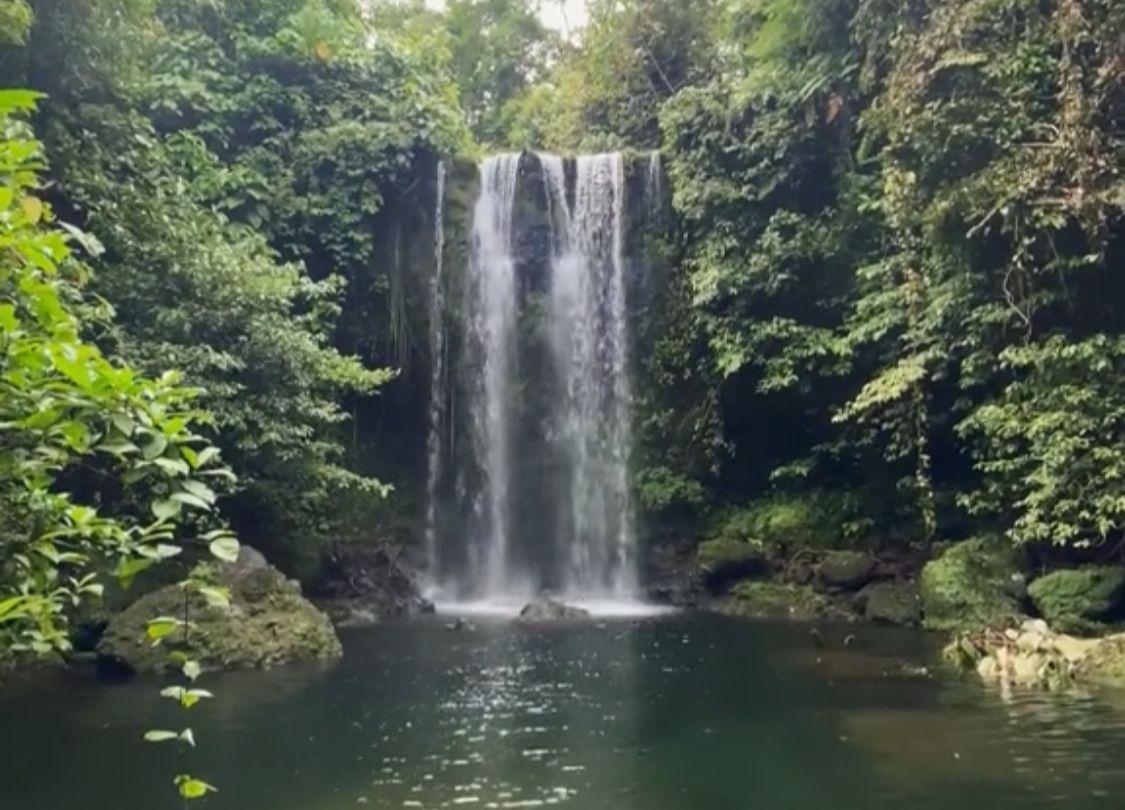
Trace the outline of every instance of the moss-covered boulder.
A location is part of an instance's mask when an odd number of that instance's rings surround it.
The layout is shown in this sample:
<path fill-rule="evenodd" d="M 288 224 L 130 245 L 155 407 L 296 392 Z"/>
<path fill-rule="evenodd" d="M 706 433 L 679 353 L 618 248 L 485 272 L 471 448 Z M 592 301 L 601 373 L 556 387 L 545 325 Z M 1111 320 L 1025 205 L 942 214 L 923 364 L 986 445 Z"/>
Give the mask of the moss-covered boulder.
<path fill-rule="evenodd" d="M 931 629 L 946 630 L 1004 626 L 1018 620 L 1023 615 L 1023 601 L 1026 595 L 1026 580 L 1022 571 L 1022 560 L 1017 550 L 1000 540 L 989 538 L 976 538 L 955 544 L 923 568 L 919 582 L 925 625 Z"/>
<path fill-rule="evenodd" d="M 744 581 L 735 585 L 722 608 L 723 612 L 740 617 L 766 619 L 786 619 L 800 621 L 809 621 L 821 619 L 832 619 L 848 621 L 855 619 L 855 613 L 837 601 L 811 587 L 784 583 L 761 581 Z"/>
<path fill-rule="evenodd" d="M 696 565 L 704 585 L 714 591 L 721 590 L 733 582 L 767 573 L 769 568 L 768 561 L 760 546 L 752 543 L 726 537 L 721 537 L 701 544 L 697 552 Z"/>
<path fill-rule="evenodd" d="M 866 553 L 851 551 L 830 551 L 825 554 L 816 569 L 817 580 L 824 587 L 841 590 L 857 590 L 870 582 L 876 571 L 877 561 L 874 557 Z"/>
<path fill-rule="evenodd" d="M 1098 566 L 1078 569 L 1056 571 L 1034 580 L 1028 588 L 1028 595 L 1038 611 L 1054 628 L 1068 632 L 1096 631 L 1097 623 L 1118 617 L 1125 603 L 1125 568 Z"/>
<path fill-rule="evenodd" d="M 922 623 L 922 605 L 918 587 L 914 583 L 899 581 L 876 582 L 862 591 L 863 614 L 869 620 L 883 624 L 912 626 Z"/>
<path fill-rule="evenodd" d="M 217 607 L 173 584 L 145 595 L 111 620 L 98 646 L 98 655 L 110 670 L 138 673 L 156 673 L 166 668 L 170 651 L 181 650 L 211 670 L 264 667 L 305 660 L 330 659 L 341 655 L 341 645 L 328 617 L 303 597 L 298 584 L 288 579 L 248 548 L 234 566 L 224 566 L 217 577 L 231 590 L 230 607 Z M 186 633 L 179 629 L 155 648 L 145 633 L 150 621 L 159 617 L 182 617 L 186 610 L 191 622 Z"/>

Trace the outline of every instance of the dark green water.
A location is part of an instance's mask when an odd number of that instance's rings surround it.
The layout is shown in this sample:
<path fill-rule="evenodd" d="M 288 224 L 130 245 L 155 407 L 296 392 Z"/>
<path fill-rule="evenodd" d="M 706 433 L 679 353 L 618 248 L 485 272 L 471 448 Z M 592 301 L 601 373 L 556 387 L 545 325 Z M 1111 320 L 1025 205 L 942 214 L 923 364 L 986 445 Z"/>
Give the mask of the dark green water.
<path fill-rule="evenodd" d="M 1100 697 L 1000 696 L 970 682 L 897 675 L 900 661 L 924 661 L 933 643 L 922 635 L 858 630 L 864 650 L 839 649 L 845 630 L 824 630 L 830 651 L 814 650 L 805 627 L 745 624 L 710 616 L 675 616 L 565 627 L 531 627 L 484 622 L 471 632 L 452 633 L 438 621 L 387 626 L 345 637 L 347 656 L 338 666 L 204 677 L 218 697 L 188 714 L 200 747 L 189 752 L 141 741 L 145 728 L 178 726 L 182 716 L 169 701 L 157 699 L 153 682 L 106 688 L 54 675 L 0 690 L 0 807 L 4 810 L 155 810 L 180 807 L 169 781 L 183 770 L 213 780 L 222 792 L 195 806 L 217 810 L 341 810 L 345 808 L 509 808 L 561 806 L 578 810 L 875 810 L 962 810 L 1020 808 L 1121 808 L 1125 799 L 1125 706 Z"/>

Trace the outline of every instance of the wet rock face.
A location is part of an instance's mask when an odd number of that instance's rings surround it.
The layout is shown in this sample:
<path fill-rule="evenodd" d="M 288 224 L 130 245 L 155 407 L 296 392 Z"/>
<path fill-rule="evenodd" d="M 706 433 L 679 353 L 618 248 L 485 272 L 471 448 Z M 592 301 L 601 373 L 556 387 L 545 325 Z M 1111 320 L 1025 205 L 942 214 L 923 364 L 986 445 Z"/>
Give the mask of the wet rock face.
<path fill-rule="evenodd" d="M 519 620 L 529 622 L 544 622 L 569 621 L 590 618 L 590 613 L 584 609 L 567 605 L 550 598 L 544 598 L 532 602 L 523 607 L 519 614 Z"/>
<path fill-rule="evenodd" d="M 337 658 L 343 650 L 328 617 L 302 596 L 300 586 L 267 563 L 259 553 L 245 546 L 236 564 L 220 566 L 217 579 L 230 590 L 230 607 L 218 607 L 174 584 L 145 595 L 111 619 L 96 649 L 103 670 L 133 674 L 165 671 L 170 651 L 180 650 L 210 669 L 228 669 L 266 667 L 298 661 Z M 159 617 L 183 617 L 186 613 L 191 625 L 185 630 L 178 630 L 155 647 L 145 633 L 150 621 Z"/>
<path fill-rule="evenodd" d="M 370 626 L 383 618 L 434 613 L 434 605 L 421 595 L 414 575 L 404 557 L 395 546 L 363 543 L 337 545 L 328 563 L 326 576 L 311 590 L 311 598 L 341 627 Z"/>

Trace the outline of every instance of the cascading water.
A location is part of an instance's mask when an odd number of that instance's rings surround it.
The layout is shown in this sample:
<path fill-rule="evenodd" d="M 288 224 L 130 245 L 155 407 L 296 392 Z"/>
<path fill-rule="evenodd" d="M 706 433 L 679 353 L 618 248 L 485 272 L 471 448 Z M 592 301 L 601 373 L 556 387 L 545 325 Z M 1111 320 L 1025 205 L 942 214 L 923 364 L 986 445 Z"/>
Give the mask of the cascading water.
<path fill-rule="evenodd" d="M 443 274 L 445 245 L 444 216 L 446 172 L 445 164 L 439 161 L 436 176 L 434 223 L 434 273 L 430 288 L 429 334 L 432 357 L 429 418 L 429 433 L 427 441 L 427 504 L 425 534 L 427 555 L 432 567 L 437 559 L 437 493 L 442 463 L 443 433 L 446 405 L 446 390 L 445 289 Z M 435 571 L 430 570 L 431 588 L 436 585 Z"/>
<path fill-rule="evenodd" d="M 579 602 L 634 599 L 637 591 L 634 517 L 629 488 L 629 463 L 632 445 L 626 245 L 626 161 L 617 153 L 565 159 L 557 156 L 505 154 L 487 159 L 480 168 L 480 190 L 473 210 L 469 261 L 461 280 L 435 281 L 432 304 L 438 320 L 448 314 L 448 334 L 431 320 L 431 350 L 446 353 L 431 370 L 436 404 L 432 404 L 427 525 L 438 597 L 460 601 L 515 602 L 545 590 Z M 659 193 L 660 167 L 656 157 L 638 167 L 637 186 L 644 198 Z M 443 421 L 461 431 L 445 452 L 439 430 Z M 457 516 L 444 527 L 434 502 L 444 498 Z"/>
<path fill-rule="evenodd" d="M 558 364 L 563 380 L 564 399 L 558 417 L 559 434 L 570 458 L 570 530 L 564 540 L 569 551 L 565 581 L 568 591 L 584 594 L 624 596 L 634 590 L 632 509 L 628 489 L 628 464 L 631 447 L 630 396 L 627 343 L 624 259 L 625 195 L 624 159 L 620 154 L 577 157 L 573 212 L 567 210 L 565 187 L 555 185 L 565 175 L 553 161 L 545 161 L 545 173 L 555 221 L 565 223 L 565 231 L 556 239 L 550 300 L 550 316 Z"/>

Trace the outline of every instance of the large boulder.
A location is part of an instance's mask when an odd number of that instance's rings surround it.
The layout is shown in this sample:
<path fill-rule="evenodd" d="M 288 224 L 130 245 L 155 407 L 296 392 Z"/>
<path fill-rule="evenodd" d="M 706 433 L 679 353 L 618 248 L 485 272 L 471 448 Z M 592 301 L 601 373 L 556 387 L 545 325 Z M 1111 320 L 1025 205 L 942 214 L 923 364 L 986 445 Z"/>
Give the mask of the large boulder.
<path fill-rule="evenodd" d="M 1018 620 L 1023 614 L 1023 601 L 1026 595 L 1026 580 L 1022 572 L 1021 559 L 1017 551 L 1007 543 L 991 538 L 976 538 L 953 545 L 922 569 L 919 583 L 926 627 L 938 630 L 947 630 L 1005 626 Z"/>
<path fill-rule="evenodd" d="M 763 575 L 769 571 L 768 561 L 762 549 L 755 544 L 727 537 L 722 537 L 702 543 L 699 547 L 696 560 L 697 567 L 704 586 L 713 591 L 721 591 L 732 583 L 742 579 Z"/>
<path fill-rule="evenodd" d="M 230 591 L 230 607 L 214 606 L 202 597 L 177 585 L 166 586 L 144 596 L 110 620 L 96 650 L 108 672 L 152 673 L 166 670 L 170 651 L 181 651 L 210 669 L 227 669 L 265 667 L 303 660 L 332 659 L 341 655 L 341 645 L 328 617 L 303 597 L 299 585 L 286 577 L 252 549 L 244 546 L 237 563 L 217 566 L 217 580 Z M 146 632 L 150 622 L 159 617 L 183 617 L 186 613 L 191 623 L 186 631 L 178 629 L 154 647 Z"/>
<path fill-rule="evenodd" d="M 870 582 L 876 571 L 878 562 L 873 556 L 861 552 L 847 551 L 830 551 L 825 554 L 816 569 L 816 576 L 819 583 L 826 588 L 840 590 L 857 590 Z"/>
<path fill-rule="evenodd" d="M 1125 604 L 1125 568 L 1097 566 L 1085 568 L 1055 571 L 1033 581 L 1028 589 L 1028 595 L 1040 614 L 1055 628 L 1069 632 L 1084 632 L 1098 629 L 1096 623 L 1117 618 Z"/>
<path fill-rule="evenodd" d="M 545 622 L 566 621 L 590 618 L 590 613 L 586 610 L 578 607 L 566 605 L 551 598 L 541 598 L 529 603 L 520 610 L 519 619 L 526 622 Z"/>
<path fill-rule="evenodd" d="M 866 619 L 883 624 L 912 626 L 922 623 L 922 606 L 918 587 L 913 583 L 901 581 L 886 581 L 871 584 L 861 592 L 863 612 Z"/>

